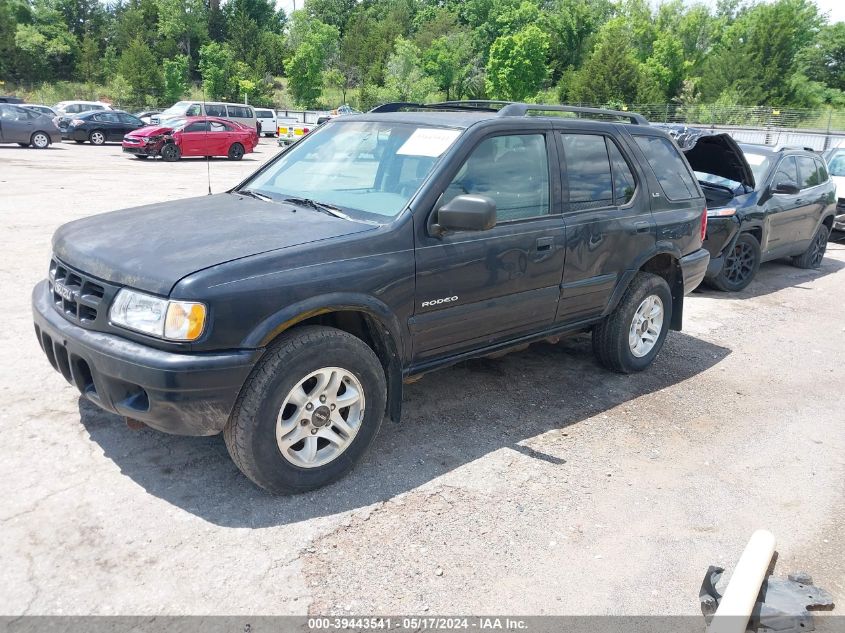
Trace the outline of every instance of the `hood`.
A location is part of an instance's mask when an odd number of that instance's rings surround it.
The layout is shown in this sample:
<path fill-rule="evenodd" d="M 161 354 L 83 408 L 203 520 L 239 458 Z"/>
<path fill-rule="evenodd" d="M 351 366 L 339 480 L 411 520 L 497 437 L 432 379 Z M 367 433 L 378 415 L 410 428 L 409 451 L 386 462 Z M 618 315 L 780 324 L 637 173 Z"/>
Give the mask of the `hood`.
<path fill-rule="evenodd" d="M 162 134 L 168 134 L 172 132 L 172 128 L 165 125 L 150 125 L 148 126 L 142 127 L 132 131 L 128 134 L 137 137 L 150 137 Z"/>
<path fill-rule="evenodd" d="M 373 225 L 330 216 L 308 208 L 298 208 L 294 214 L 292 207 L 231 194 L 218 194 L 110 212 L 74 221 L 61 226 L 53 236 L 53 252 L 62 262 L 106 281 L 166 296 L 178 281 L 189 274 L 215 265 L 261 253 L 374 229 Z"/>
<path fill-rule="evenodd" d="M 652 126 L 664 129 L 673 137 L 685 155 L 693 170 L 738 182 L 753 190 L 755 183 L 753 172 L 738 144 L 730 135 L 710 130 L 670 124 L 652 124 Z"/>

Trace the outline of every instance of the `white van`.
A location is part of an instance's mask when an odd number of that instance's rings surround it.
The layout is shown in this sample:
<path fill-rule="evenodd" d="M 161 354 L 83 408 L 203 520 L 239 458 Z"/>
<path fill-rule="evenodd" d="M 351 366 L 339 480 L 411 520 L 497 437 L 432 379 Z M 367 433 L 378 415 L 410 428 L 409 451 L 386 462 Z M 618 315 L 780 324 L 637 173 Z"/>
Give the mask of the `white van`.
<path fill-rule="evenodd" d="M 260 125 L 260 132 L 266 136 L 275 136 L 277 132 L 277 118 L 274 110 L 265 108 L 256 108 L 255 112 L 257 120 Z"/>
<path fill-rule="evenodd" d="M 213 116 L 231 120 L 258 130 L 258 126 L 254 110 L 251 105 L 219 102 L 185 101 L 180 101 L 158 114 L 152 115 L 150 120 L 151 124 L 158 124 L 169 119 L 190 116 Z"/>

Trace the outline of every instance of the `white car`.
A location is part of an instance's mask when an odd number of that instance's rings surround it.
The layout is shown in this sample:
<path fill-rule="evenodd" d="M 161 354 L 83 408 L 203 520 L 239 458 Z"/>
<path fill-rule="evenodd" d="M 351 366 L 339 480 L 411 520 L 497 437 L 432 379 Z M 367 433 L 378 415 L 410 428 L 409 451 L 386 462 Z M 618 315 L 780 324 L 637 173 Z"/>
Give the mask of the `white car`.
<path fill-rule="evenodd" d="M 834 219 L 833 229 L 837 231 L 845 231 L 845 148 L 835 148 L 823 153 L 828 165 L 829 174 L 836 187 L 836 194 L 837 200 L 836 211 L 836 215 Z"/>
<path fill-rule="evenodd" d="M 260 134 L 271 137 L 277 135 L 277 119 L 275 111 L 271 109 L 261 108 L 255 108 L 255 114 L 257 122 L 260 124 Z"/>
<path fill-rule="evenodd" d="M 60 116 L 65 115 L 69 115 L 96 110 L 111 110 L 112 108 L 110 104 L 98 101 L 61 101 L 52 107 Z"/>

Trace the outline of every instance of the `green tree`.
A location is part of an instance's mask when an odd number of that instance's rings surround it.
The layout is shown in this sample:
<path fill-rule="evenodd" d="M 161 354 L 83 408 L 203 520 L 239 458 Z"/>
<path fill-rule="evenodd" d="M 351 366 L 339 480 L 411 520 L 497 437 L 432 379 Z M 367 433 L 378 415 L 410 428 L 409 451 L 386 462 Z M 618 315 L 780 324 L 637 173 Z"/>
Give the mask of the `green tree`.
<path fill-rule="evenodd" d="M 447 100 L 455 98 L 460 99 L 469 91 L 469 83 L 474 74 L 476 57 L 473 50 L 471 36 L 467 31 L 457 30 L 434 40 L 424 55 L 424 68 L 426 73 L 435 80 L 438 89 L 443 91 Z"/>
<path fill-rule="evenodd" d="M 83 81 L 94 82 L 98 81 L 103 77 L 102 66 L 102 62 L 98 42 L 92 34 L 86 32 L 81 45 L 77 65 L 77 74 Z"/>
<path fill-rule="evenodd" d="M 163 97 L 166 104 L 170 104 L 179 101 L 188 92 L 188 79 L 189 61 L 187 56 L 183 55 L 179 55 L 171 59 L 163 60 L 162 66 L 163 76 Z"/>
<path fill-rule="evenodd" d="M 613 102 L 631 103 L 636 100 L 638 89 L 642 90 L 639 64 L 631 41 L 632 37 L 624 18 L 615 18 L 604 24 L 599 33 L 593 50 L 581 69 L 572 78 L 568 93 L 573 101 L 600 105 Z"/>
<path fill-rule="evenodd" d="M 184 53 L 191 59 L 194 43 L 201 43 L 207 39 L 208 33 L 208 18 L 206 6 L 203 0 L 155 0 L 158 7 L 158 31 L 161 36 L 176 40 Z"/>
<path fill-rule="evenodd" d="M 512 100 L 523 100 L 534 95 L 538 92 L 547 76 L 546 57 L 549 46 L 549 36 L 538 27 L 532 24 L 511 35 L 507 35 L 497 38 L 491 47 L 487 67 L 486 88 L 491 97 Z"/>
<path fill-rule="evenodd" d="M 424 101 L 436 88 L 434 81 L 425 75 L 420 57 L 420 51 L 413 42 L 402 37 L 397 37 L 394 52 L 388 59 L 385 74 L 385 95 L 387 99 L 403 101 Z"/>
<path fill-rule="evenodd" d="M 229 90 L 228 84 L 234 64 L 234 58 L 231 50 L 227 45 L 216 42 L 209 42 L 200 48 L 199 55 L 199 68 L 202 79 L 205 98 L 209 100 L 220 100 L 224 98 Z"/>
<path fill-rule="evenodd" d="M 139 36 L 120 55 L 117 68 L 119 74 L 128 81 L 131 91 L 130 98 L 135 105 L 144 105 L 147 101 L 147 97 L 160 97 L 162 86 L 162 79 L 157 60 L 151 49 Z"/>
<path fill-rule="evenodd" d="M 32 22 L 25 24 L 18 23 L 16 27 L 15 40 L 17 74 L 22 78 L 32 81 L 50 80 L 62 77 L 69 78 L 75 65 L 75 60 L 78 50 L 78 41 L 68 29 L 60 13 L 43 0 L 37 0 L 32 9 Z"/>
<path fill-rule="evenodd" d="M 830 88 L 845 91 L 845 21 L 824 26 L 815 40 L 799 54 L 799 64 L 807 78 L 824 84 Z"/>
<path fill-rule="evenodd" d="M 297 11 L 292 14 L 292 23 L 290 31 L 291 48 L 295 51 L 285 62 L 288 79 L 288 90 L 296 103 L 311 108 L 316 105 L 322 93 L 323 75 L 328 66 L 328 62 L 335 53 L 338 41 L 338 32 L 337 27 L 323 23 L 309 16 L 303 11 Z"/>

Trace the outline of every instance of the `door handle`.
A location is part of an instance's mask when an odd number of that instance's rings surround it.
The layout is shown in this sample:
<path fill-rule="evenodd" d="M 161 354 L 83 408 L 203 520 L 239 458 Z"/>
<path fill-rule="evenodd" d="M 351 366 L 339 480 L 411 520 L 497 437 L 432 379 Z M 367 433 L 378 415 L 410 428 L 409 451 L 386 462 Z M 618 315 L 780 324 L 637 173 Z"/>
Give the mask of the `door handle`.
<path fill-rule="evenodd" d="M 554 237 L 544 237 L 536 239 L 536 250 L 540 252 L 550 251 L 554 241 Z"/>
<path fill-rule="evenodd" d="M 647 233 L 651 230 L 651 225 L 649 222 L 642 221 L 634 223 L 635 233 Z"/>

